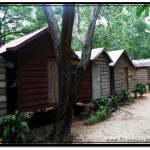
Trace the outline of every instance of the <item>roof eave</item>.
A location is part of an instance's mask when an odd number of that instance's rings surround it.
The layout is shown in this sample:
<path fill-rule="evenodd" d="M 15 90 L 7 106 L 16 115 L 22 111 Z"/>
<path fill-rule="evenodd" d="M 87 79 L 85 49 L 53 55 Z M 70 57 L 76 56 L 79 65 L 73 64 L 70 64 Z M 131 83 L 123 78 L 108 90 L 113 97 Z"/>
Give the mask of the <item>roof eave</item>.
<path fill-rule="evenodd" d="M 44 33 L 48 31 L 49 28 L 48 27 L 44 29 L 40 32 L 31 37 L 23 42 L 13 47 L 10 47 L 6 48 L 6 51 L 15 51 L 20 48 L 22 47 L 33 40 L 38 37 Z"/>
<path fill-rule="evenodd" d="M 105 48 L 104 47 L 100 53 L 97 54 L 99 55 L 97 55 L 92 59 L 90 60 L 94 61 L 104 52 L 105 52 L 109 59 L 110 63 L 113 62 L 113 61 L 107 52 Z"/>
<path fill-rule="evenodd" d="M 104 50 L 104 48 L 103 48 L 100 53 L 99 53 L 92 59 L 89 60 L 95 61 L 100 55 Z"/>

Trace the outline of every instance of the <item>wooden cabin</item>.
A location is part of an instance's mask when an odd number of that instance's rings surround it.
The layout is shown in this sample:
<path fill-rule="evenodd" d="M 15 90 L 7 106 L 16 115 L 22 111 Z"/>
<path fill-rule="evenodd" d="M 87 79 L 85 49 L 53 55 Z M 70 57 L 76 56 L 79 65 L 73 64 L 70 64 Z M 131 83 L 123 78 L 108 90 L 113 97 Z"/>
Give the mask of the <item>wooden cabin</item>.
<path fill-rule="evenodd" d="M 105 50 L 103 49 L 105 48 L 98 48 L 96 49 L 92 49 L 91 52 L 91 61 L 89 71 L 91 68 L 91 76 L 87 77 L 92 80 L 91 93 L 92 93 L 91 98 L 93 100 L 100 99 L 98 98 L 110 96 L 110 76 L 109 63 L 113 61 L 111 59 Z M 76 54 L 77 54 L 80 59 L 81 57 L 81 51 L 77 51 Z M 86 96 L 86 93 L 85 94 Z"/>
<path fill-rule="evenodd" d="M 92 68 L 91 70 L 92 66 L 91 63 L 90 63 L 85 71 L 85 73 L 79 87 L 77 91 L 76 96 L 75 98 L 76 102 L 89 102 L 92 98 Z M 76 67 L 75 64 L 74 66 Z"/>
<path fill-rule="evenodd" d="M 6 67 L 11 68 L 15 67 L 14 66 L 13 63 L 9 62 L 10 61 L 5 61 L 5 60 L 1 55 L 0 58 L 0 116 L 7 114 L 7 104 L 6 89 Z"/>
<path fill-rule="evenodd" d="M 108 53 L 113 61 L 113 63 L 110 63 L 110 87 L 111 95 L 113 95 L 118 94 L 120 90 L 126 88 L 124 89 L 129 89 L 131 91 L 135 91 L 137 87 L 136 80 L 136 69 L 133 64 L 132 62 L 125 51 L 126 50 L 115 50 L 117 51 L 112 51 L 108 52 Z"/>
<path fill-rule="evenodd" d="M 6 92 L 6 69 L 5 64 L 4 66 L 1 62 L 0 65 L 0 116 L 3 115 L 5 115 L 7 112 L 7 107 Z"/>
<path fill-rule="evenodd" d="M 1 93 L 0 98 L 0 102 L 4 102 L 0 106 L 0 115 L 5 115 L 13 112 L 17 109 L 24 112 L 38 110 L 44 110 L 50 107 L 56 107 L 59 97 L 58 72 L 55 53 L 53 43 L 51 36 L 49 32 L 49 28 L 43 28 L 6 44 L 0 48 L 0 55 L 4 58 L 6 62 L 10 61 L 14 65 L 13 67 L 3 66 L 0 65 L 0 80 L 4 80 L 0 82 L 0 91 Z M 85 77 L 81 83 L 80 89 L 77 96 L 76 95 L 77 101 L 82 101 L 89 100 L 90 95 L 92 92 L 83 97 L 83 93 L 88 91 L 88 90 L 81 92 L 84 87 L 91 87 L 90 79 L 87 83 L 87 77 L 89 77 L 91 73 L 90 64 L 88 68 Z M 78 57 L 73 50 L 70 51 L 72 58 L 72 65 L 78 61 Z"/>
<path fill-rule="evenodd" d="M 150 85 L 150 59 L 141 59 L 137 60 L 132 60 L 133 63 L 137 70 L 136 75 L 136 79 L 137 83 L 140 82 L 144 83 L 148 85 Z"/>

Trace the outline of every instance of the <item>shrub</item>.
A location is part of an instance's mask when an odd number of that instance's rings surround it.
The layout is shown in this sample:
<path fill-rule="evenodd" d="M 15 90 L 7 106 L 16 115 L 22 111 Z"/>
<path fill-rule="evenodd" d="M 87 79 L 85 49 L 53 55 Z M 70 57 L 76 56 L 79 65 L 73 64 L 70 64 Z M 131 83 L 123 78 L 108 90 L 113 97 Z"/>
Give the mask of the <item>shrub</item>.
<path fill-rule="evenodd" d="M 110 101 L 111 99 L 111 108 L 117 109 L 118 107 L 118 103 L 120 100 L 118 96 L 111 96 Z"/>
<path fill-rule="evenodd" d="M 15 116 L 10 115 L 9 118 L 5 118 L 2 123 L 4 128 L 3 137 L 3 143 L 26 143 L 27 141 L 27 136 L 30 131 L 30 130 L 26 121 L 25 120 L 25 115 L 26 114 L 22 113 L 19 114 L 17 110 L 15 113 Z"/>
<path fill-rule="evenodd" d="M 131 92 L 127 89 L 121 89 L 119 93 L 119 97 L 120 101 L 124 102 L 127 101 L 131 100 L 132 99 Z"/>
<path fill-rule="evenodd" d="M 86 124 L 90 125 L 93 124 L 97 123 L 98 121 L 98 119 L 96 115 L 92 114 L 93 115 L 89 115 L 91 116 L 87 119 Z"/>
<path fill-rule="evenodd" d="M 105 119 L 106 119 L 109 115 L 110 117 L 111 111 L 112 113 L 111 108 L 104 106 L 100 106 L 98 111 L 94 114 L 90 115 L 88 119 L 86 120 L 85 124 L 90 125 L 94 124 L 101 121 Z"/>
<path fill-rule="evenodd" d="M 146 84 L 142 83 L 138 83 L 137 86 L 137 92 L 141 95 L 139 96 L 143 96 L 144 93 L 146 93 Z"/>
<path fill-rule="evenodd" d="M 100 99 L 101 106 L 102 105 L 108 107 L 110 107 L 111 103 L 111 99 L 107 97 L 104 97 Z"/>
<path fill-rule="evenodd" d="M 118 108 L 118 104 L 119 100 L 120 100 L 118 96 L 111 96 L 110 98 L 106 97 L 100 99 L 100 102 L 102 106 L 111 107 L 109 108 L 117 109 Z"/>
<path fill-rule="evenodd" d="M 112 110 L 116 109 L 118 107 L 118 103 L 119 99 L 117 96 L 113 96 L 109 98 L 108 97 L 104 97 L 100 99 L 101 100 L 95 102 L 94 106 L 94 110 L 96 110 L 96 113 L 95 114 L 91 114 L 87 119 L 85 123 L 85 124 L 90 125 L 94 124 L 103 120 L 110 116 L 110 115 L 112 112 Z"/>
<path fill-rule="evenodd" d="M 2 138 L 4 129 L 3 124 L 3 120 L 4 120 L 3 118 L 0 122 L 0 138 Z"/>

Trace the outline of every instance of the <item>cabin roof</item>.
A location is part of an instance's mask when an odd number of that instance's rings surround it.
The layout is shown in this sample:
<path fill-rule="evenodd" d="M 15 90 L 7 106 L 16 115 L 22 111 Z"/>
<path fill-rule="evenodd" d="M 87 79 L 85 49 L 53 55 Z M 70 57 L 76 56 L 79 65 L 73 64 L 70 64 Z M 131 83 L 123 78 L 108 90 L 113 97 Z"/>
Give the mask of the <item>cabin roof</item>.
<path fill-rule="evenodd" d="M 0 48 L 0 54 L 1 54 L 8 51 L 15 51 L 20 50 L 18 49 L 25 45 L 29 42 L 30 42 L 35 39 L 37 38 L 44 33 L 48 32 L 49 34 L 49 29 L 50 31 L 49 27 L 44 27 L 44 28 L 37 30 L 31 33 L 19 38 L 12 41 L 6 44 L 1 47 Z M 74 55 L 72 55 L 73 57 L 78 59 L 78 57 L 75 52 L 71 49 L 71 53 Z"/>
<path fill-rule="evenodd" d="M 116 51 L 112 51 L 108 52 L 108 53 L 113 61 L 114 62 L 110 63 L 110 66 L 115 66 L 119 59 L 123 54 L 123 53 L 126 54 L 126 55 L 128 58 L 132 66 L 134 67 L 134 65 L 125 51 L 126 50 L 114 50 Z"/>
<path fill-rule="evenodd" d="M 109 64 L 112 66 L 114 66 L 122 54 L 123 54 L 124 50 L 115 50 L 117 51 L 112 51 L 108 52 L 108 53 L 113 61 L 113 62 Z"/>
<path fill-rule="evenodd" d="M 92 49 L 91 52 L 91 56 L 90 60 L 94 61 L 95 60 L 103 53 L 101 52 L 105 52 L 108 57 L 111 63 L 112 61 L 112 60 L 108 54 L 105 50 L 104 48 L 94 48 L 96 49 Z M 81 55 L 82 51 L 76 51 L 74 52 L 78 55 L 79 59 L 81 59 Z"/>
<path fill-rule="evenodd" d="M 9 50 L 15 51 L 16 50 L 30 41 L 41 35 L 45 30 L 46 32 L 48 28 L 43 28 L 38 30 L 37 30 L 33 32 L 22 37 L 16 39 L 6 44 L 1 47 L 0 48 L 0 53 L 7 52 L 5 51 Z"/>
<path fill-rule="evenodd" d="M 132 60 L 132 61 L 135 67 L 150 67 L 150 58 L 146 59 Z"/>

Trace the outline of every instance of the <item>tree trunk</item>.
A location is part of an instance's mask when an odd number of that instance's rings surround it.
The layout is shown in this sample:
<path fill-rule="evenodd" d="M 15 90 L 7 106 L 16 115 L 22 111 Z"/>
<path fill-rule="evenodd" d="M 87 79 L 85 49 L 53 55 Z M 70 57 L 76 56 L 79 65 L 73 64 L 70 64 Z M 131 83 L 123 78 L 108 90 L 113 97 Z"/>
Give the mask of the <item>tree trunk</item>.
<path fill-rule="evenodd" d="M 59 58 L 60 62 L 59 67 L 59 90 L 60 92 L 59 97 L 58 110 L 57 112 L 53 130 L 52 129 L 51 140 L 54 142 L 68 142 L 70 139 L 71 126 L 73 109 L 74 103 L 74 93 L 72 85 L 72 78 L 73 80 L 71 69 L 71 52 L 70 54 L 71 46 L 72 31 L 74 19 L 74 13 L 75 5 L 67 5 L 69 6 L 64 6 L 63 20 L 62 25 L 61 38 L 60 47 Z"/>
<path fill-rule="evenodd" d="M 75 11 L 74 13 L 75 5 L 65 5 L 64 8 L 62 26 L 61 34 L 61 38 L 60 38 L 58 26 L 51 7 L 50 10 L 47 6 L 43 6 L 43 9 L 48 23 L 50 27 L 50 33 L 51 33 L 57 58 L 59 73 L 59 99 L 55 121 L 54 126 L 52 132 L 50 136 L 52 142 L 59 143 L 66 142 L 70 142 L 72 141 L 71 134 L 71 127 L 73 112 L 74 105 L 76 92 L 81 80 L 82 80 L 84 73 L 85 70 L 90 60 L 91 48 L 93 35 L 95 27 L 96 19 L 97 19 L 100 8 L 100 6 L 96 6 L 94 7 L 90 22 L 88 28 L 87 34 L 84 44 L 85 42 L 83 49 L 82 57 L 78 66 L 74 72 L 71 69 L 71 52 L 70 54 L 71 47 L 71 43 L 72 31 L 74 19 Z"/>

